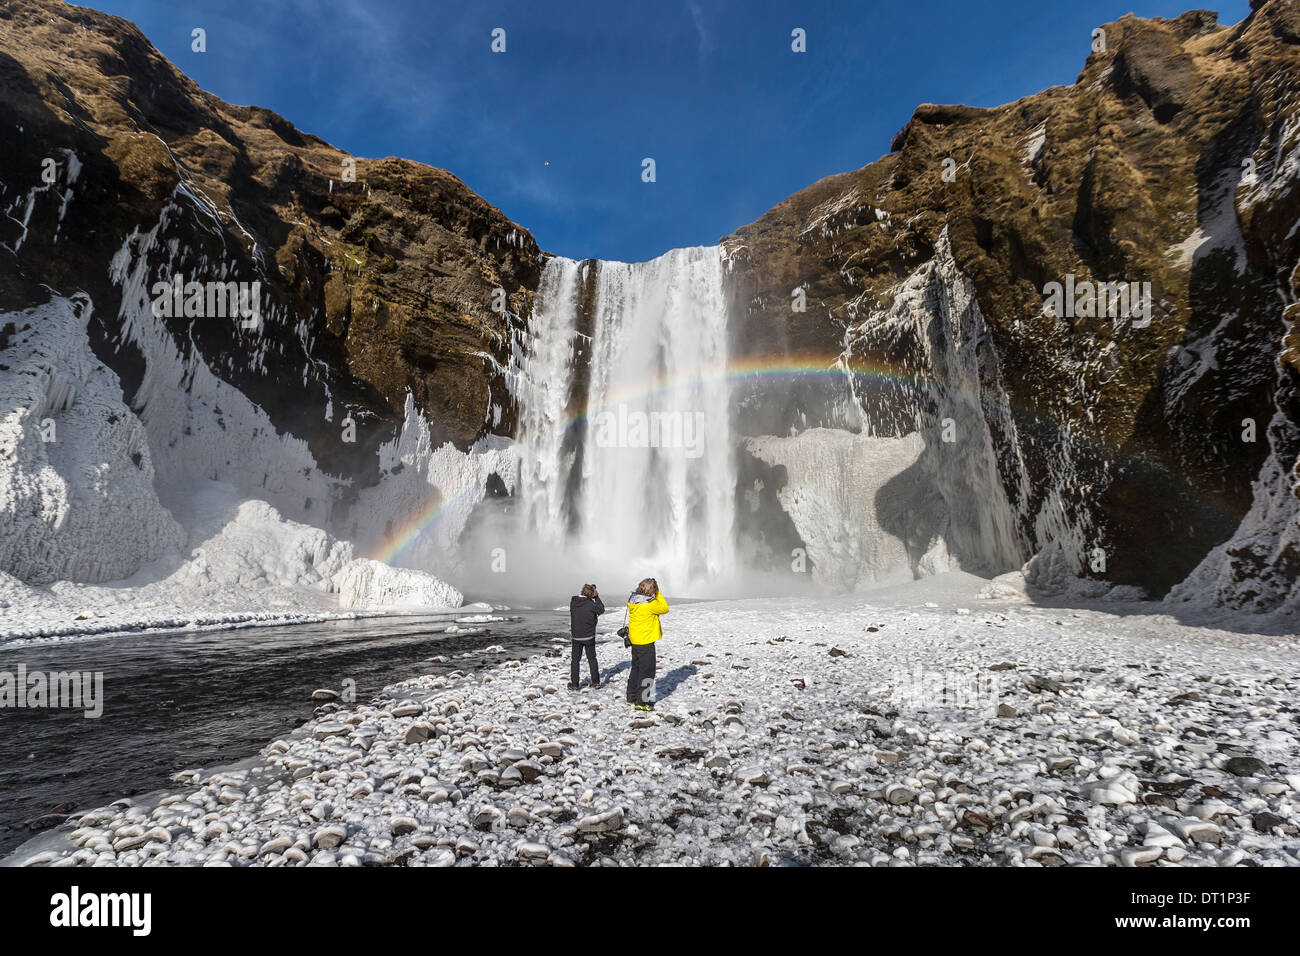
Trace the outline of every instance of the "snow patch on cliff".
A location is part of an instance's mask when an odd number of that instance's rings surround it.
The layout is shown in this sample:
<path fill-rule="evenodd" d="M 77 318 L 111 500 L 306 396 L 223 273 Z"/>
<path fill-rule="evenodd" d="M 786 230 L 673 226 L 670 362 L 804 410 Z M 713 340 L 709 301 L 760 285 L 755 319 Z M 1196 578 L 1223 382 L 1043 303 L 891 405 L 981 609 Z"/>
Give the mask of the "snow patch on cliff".
<path fill-rule="evenodd" d="M 141 423 L 123 404 L 117 376 L 93 356 L 85 329 L 93 308 L 86 297 L 56 298 L 39 307 L 0 316 L 0 470 L 0 570 L 35 584 L 62 579 L 93 582 L 125 578 L 145 563 L 181 547 L 185 534 L 153 491 L 154 465 Z"/>
<path fill-rule="evenodd" d="M 1036 166 L 1043 154 L 1047 137 L 1046 121 L 1043 121 L 1024 138 L 1021 161 L 1025 166 L 1032 167 Z"/>
<path fill-rule="evenodd" d="M 232 484 L 246 497 L 265 500 L 288 519 L 327 529 L 354 542 L 358 549 L 427 570 L 455 568 L 450 556 L 475 504 L 483 497 L 490 474 L 497 473 L 509 488 L 514 480 L 506 439 L 487 439 L 467 454 L 448 444 L 434 449 L 429 426 L 407 395 L 405 424 L 397 438 L 379 447 L 380 483 L 354 491 L 350 477 L 324 474 L 305 441 L 278 431 L 266 412 L 235 387 L 222 380 L 195 348 L 185 348 L 151 308 L 150 278 L 183 272 L 184 250 L 175 239 L 163 240 L 176 218 L 187 214 L 188 206 L 207 207 L 186 192 L 167 204 L 151 231 L 129 235 L 111 264 L 110 277 L 122 290 L 118 343 L 134 345 L 145 358 L 144 375 L 133 401 L 155 454 L 159 498 L 176 512 L 195 483 L 214 479 Z M 225 362 L 243 361 L 256 368 L 266 357 L 267 340 L 252 330 L 235 330 L 241 354 L 222 357 Z M 210 274 L 226 279 L 231 263 L 214 264 Z M 350 499 L 351 504 L 342 518 L 335 503 Z M 408 537 L 407 548 L 398 548 L 395 539 Z"/>
<path fill-rule="evenodd" d="M 947 554 L 942 535 L 947 525 L 947 511 L 940 497 L 925 492 L 925 486 L 903 475 L 917 464 L 925 444 L 917 432 L 902 438 L 879 438 L 819 427 L 792 437 L 767 436 L 745 439 L 748 451 L 768 465 L 784 467 L 789 480 L 776 494 L 805 543 L 815 582 L 836 591 L 852 591 L 875 583 L 902 580 L 957 567 Z"/>
<path fill-rule="evenodd" d="M 1190 606 L 1210 612 L 1245 611 L 1295 626 L 1300 620 L 1300 501 L 1295 474 L 1288 474 L 1279 463 L 1276 449 L 1266 460 L 1253 487 L 1253 505 L 1231 538 L 1211 551 L 1183 582 L 1175 586 L 1165 598 L 1166 603 Z M 1270 425 L 1270 433 L 1294 428 L 1279 412 Z"/>
<path fill-rule="evenodd" d="M 1189 269 L 1198 261 L 1216 251 L 1222 252 L 1230 257 L 1234 268 L 1239 274 L 1245 270 L 1247 263 L 1243 237 L 1235 204 L 1235 188 L 1240 180 L 1240 171 L 1229 169 L 1222 174 L 1202 202 L 1198 217 L 1198 224 L 1191 234 L 1181 242 L 1170 247 L 1166 252 L 1167 256 L 1175 257 L 1176 266 Z"/>
<path fill-rule="evenodd" d="M 158 237 L 181 208 L 175 201 L 164 208 L 158 223 L 147 233 L 132 232 L 110 264 L 110 277 L 122 289 L 119 342 L 134 344 L 146 359 L 143 378 L 132 403 L 145 427 L 157 464 L 157 485 L 160 498 L 172 508 L 196 481 L 214 479 L 230 482 L 246 494 L 269 500 L 281 512 L 299 521 L 324 521 L 340 484 L 320 471 L 305 441 L 278 433 L 266 412 L 217 376 L 194 348 L 183 355 L 168 329 L 152 310 L 149 280 L 156 267 L 166 276 L 178 272 L 179 250 L 175 242 L 158 243 Z M 246 362 L 258 362 L 258 335 L 248 330 Z"/>

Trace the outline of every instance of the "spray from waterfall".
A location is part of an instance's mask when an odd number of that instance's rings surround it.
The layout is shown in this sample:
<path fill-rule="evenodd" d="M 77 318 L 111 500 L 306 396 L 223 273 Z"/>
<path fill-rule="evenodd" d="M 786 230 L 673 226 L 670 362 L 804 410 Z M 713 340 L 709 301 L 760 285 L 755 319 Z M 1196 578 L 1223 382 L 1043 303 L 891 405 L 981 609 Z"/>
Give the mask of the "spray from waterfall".
<path fill-rule="evenodd" d="M 503 578 L 516 580 L 515 591 L 567 595 L 585 581 L 596 581 L 607 596 L 619 599 L 642 577 L 655 576 L 668 594 L 705 595 L 736 572 L 735 513 L 736 465 L 730 421 L 730 387 L 725 375 L 727 334 L 720 251 L 716 246 L 674 250 L 654 260 L 638 264 L 554 258 L 545 267 L 521 356 L 517 390 L 519 479 L 509 515 L 489 535 L 508 542 L 502 549 Z"/>

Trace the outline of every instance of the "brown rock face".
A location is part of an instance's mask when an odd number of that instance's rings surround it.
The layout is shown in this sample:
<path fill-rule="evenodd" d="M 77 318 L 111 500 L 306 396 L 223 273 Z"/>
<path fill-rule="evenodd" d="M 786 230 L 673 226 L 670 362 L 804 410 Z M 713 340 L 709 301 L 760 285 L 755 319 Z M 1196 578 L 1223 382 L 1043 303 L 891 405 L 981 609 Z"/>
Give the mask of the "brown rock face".
<path fill-rule="evenodd" d="M 1217 25 L 1212 12 L 1194 11 L 1172 20 L 1124 18 L 1105 26 L 1105 49 L 1092 52 L 1074 87 L 1054 88 L 996 109 L 922 105 L 894 141 L 893 152 L 861 170 L 828 178 L 791 197 L 723 242 L 732 263 L 733 353 L 742 361 L 832 364 L 843 354 L 855 376 L 868 430 L 890 436 L 918 427 L 934 443 L 946 371 L 924 357 L 942 352 L 938 322 L 904 336 L 888 319 L 901 283 L 935 258 L 942 233 L 978 307 L 973 362 L 1001 480 L 1016 516 L 1024 557 L 1047 544 L 1061 523 L 1077 529 L 1076 544 L 1105 549 L 1105 579 L 1164 593 L 1233 532 L 1251 503 L 1251 486 L 1271 448 L 1295 477 L 1298 364 L 1290 277 L 1300 258 L 1300 197 L 1294 164 L 1300 145 L 1300 4 L 1274 0 L 1231 29 Z M 742 386 L 738 420 L 744 434 L 784 433 L 803 424 L 858 427 L 844 412 L 846 393 L 832 376 L 792 377 L 788 396 Z M 1151 283 L 1151 325 L 1104 317 L 1044 315 L 1045 285 L 1070 275 L 1083 280 Z M 792 312 L 792 292 L 806 294 L 807 312 Z M 1257 441 L 1242 441 L 1246 420 L 1255 422 Z M 945 301 L 952 290 L 936 285 L 929 297 Z"/>
<path fill-rule="evenodd" d="M 192 280 L 261 281 L 266 322 L 255 344 L 222 319 L 168 321 L 179 349 L 196 349 L 215 372 L 267 411 L 278 429 L 306 440 L 327 472 L 365 476 L 372 448 L 400 425 L 408 390 L 440 438 L 464 447 L 486 432 L 512 434 L 515 415 L 499 369 L 506 361 L 519 315 L 528 313 L 543 259 L 533 238 L 446 171 L 403 160 L 353 158 L 262 108 L 232 106 L 199 89 L 125 20 L 51 0 L 19 0 L 0 7 L 0 204 L 11 211 L 0 226 L 0 309 L 24 308 L 56 292 L 86 291 L 95 302 L 92 341 L 101 359 L 120 374 L 129 401 L 143 373 L 143 358 L 121 343 L 117 322 L 121 290 L 109 280 L 109 264 L 131 232 L 148 233 L 168 209 L 158 240 L 178 243 L 170 262 L 153 266 L 150 282 L 179 273 Z M 346 409 L 357 421 L 358 441 L 350 446 L 339 441 L 339 420 Z M 41 179 L 47 157 L 57 165 L 54 184 Z M 504 311 L 493 311 L 493 290 L 505 290 Z"/>

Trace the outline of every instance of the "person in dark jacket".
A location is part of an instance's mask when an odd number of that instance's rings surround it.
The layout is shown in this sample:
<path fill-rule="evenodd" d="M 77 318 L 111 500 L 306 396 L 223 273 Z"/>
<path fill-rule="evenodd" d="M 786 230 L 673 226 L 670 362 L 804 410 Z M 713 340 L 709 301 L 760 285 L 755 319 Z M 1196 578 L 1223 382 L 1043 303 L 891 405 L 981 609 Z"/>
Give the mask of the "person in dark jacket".
<path fill-rule="evenodd" d="M 594 584 L 584 584 L 580 595 L 572 596 L 570 605 L 572 649 L 569 690 L 578 690 L 580 659 L 585 651 L 590 670 L 592 690 L 600 690 L 600 675 L 595 646 L 595 636 L 598 616 L 604 613 L 606 609 Z"/>

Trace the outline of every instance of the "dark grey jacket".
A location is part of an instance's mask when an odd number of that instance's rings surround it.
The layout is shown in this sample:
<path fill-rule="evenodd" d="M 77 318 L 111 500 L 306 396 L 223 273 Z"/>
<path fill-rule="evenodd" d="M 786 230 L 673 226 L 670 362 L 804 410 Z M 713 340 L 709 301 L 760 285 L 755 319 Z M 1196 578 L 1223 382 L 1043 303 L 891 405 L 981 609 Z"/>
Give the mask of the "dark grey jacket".
<path fill-rule="evenodd" d="M 598 616 L 604 613 L 606 609 L 600 597 L 590 598 L 576 595 L 571 598 L 570 610 L 571 618 L 571 636 L 574 641 L 594 641 Z"/>

